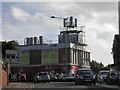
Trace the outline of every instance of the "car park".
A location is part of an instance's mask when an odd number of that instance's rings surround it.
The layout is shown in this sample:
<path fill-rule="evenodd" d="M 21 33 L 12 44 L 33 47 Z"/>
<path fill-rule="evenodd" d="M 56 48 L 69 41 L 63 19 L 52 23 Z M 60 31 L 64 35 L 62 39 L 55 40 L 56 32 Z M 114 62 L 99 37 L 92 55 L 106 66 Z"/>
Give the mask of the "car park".
<path fill-rule="evenodd" d="M 50 76 L 45 72 L 39 72 L 35 75 L 34 79 L 34 83 L 44 82 L 48 82 L 49 84 L 50 80 Z"/>
<path fill-rule="evenodd" d="M 109 73 L 109 70 L 100 70 L 98 74 L 97 75 L 97 81 L 98 83 L 102 83 L 106 82 L 106 78 Z"/>
<path fill-rule="evenodd" d="M 106 82 L 107 84 L 112 85 L 116 84 L 120 84 L 120 75 L 118 71 L 110 71 L 108 75 L 107 74 Z"/>
<path fill-rule="evenodd" d="M 95 85 L 96 84 L 96 80 L 94 75 L 91 69 L 78 69 L 76 73 L 75 82 L 76 85 L 80 84 L 84 83 L 82 84 L 86 83 L 90 84 L 91 86 L 91 84 Z"/>

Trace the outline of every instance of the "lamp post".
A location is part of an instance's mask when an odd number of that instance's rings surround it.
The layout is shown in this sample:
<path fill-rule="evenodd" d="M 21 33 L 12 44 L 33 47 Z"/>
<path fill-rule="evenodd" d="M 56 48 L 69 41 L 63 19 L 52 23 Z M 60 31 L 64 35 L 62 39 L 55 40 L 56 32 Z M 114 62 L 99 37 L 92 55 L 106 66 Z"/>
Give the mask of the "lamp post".
<path fill-rule="evenodd" d="M 51 18 L 54 18 L 65 19 L 62 17 L 51 16 Z"/>
<path fill-rule="evenodd" d="M 68 58 L 67 47 L 67 34 L 68 28 L 67 26 L 65 33 L 65 57 L 66 61 L 65 59 L 66 63 L 65 61 L 66 65 L 66 75 L 68 73 L 67 62 L 68 62 Z M 53 18 L 63 19 L 63 20 L 67 18 L 60 17 L 52 16 L 50 17 Z M 64 23 L 63 22 L 63 24 L 64 24 Z"/>
<path fill-rule="evenodd" d="M 68 72 L 68 67 L 67 69 L 68 59 L 68 52 L 67 54 L 68 50 L 67 52 L 67 46 L 69 42 L 68 41 L 68 37 L 67 32 L 69 28 L 69 31 L 71 27 L 72 28 L 77 27 L 77 19 L 76 18 L 72 18 L 74 17 L 72 16 L 65 18 L 61 17 L 51 16 L 51 18 L 54 18 L 63 19 L 63 25 L 66 29 L 65 34 L 65 47 L 66 61 L 66 75 Z"/>

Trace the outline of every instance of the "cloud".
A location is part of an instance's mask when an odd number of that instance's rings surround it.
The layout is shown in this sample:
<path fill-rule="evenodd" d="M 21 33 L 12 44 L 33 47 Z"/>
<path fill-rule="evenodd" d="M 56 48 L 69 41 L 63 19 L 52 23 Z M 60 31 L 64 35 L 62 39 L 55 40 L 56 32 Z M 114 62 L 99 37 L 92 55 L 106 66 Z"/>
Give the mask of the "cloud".
<path fill-rule="evenodd" d="M 57 39 L 58 35 L 60 31 L 59 27 L 63 26 L 62 25 L 62 20 L 55 18 L 57 19 L 51 19 L 50 16 L 53 15 L 63 17 L 68 17 L 72 15 L 74 17 L 78 19 L 78 26 L 83 25 L 87 26 L 86 27 L 85 29 L 86 33 L 86 41 L 92 53 L 92 59 L 95 59 L 104 63 L 104 64 L 108 64 L 110 62 L 112 63 L 112 60 L 110 52 L 111 52 L 111 46 L 113 41 L 113 37 L 116 32 L 117 34 L 118 26 L 117 5 L 116 7 L 117 3 L 109 3 L 103 2 L 99 3 L 95 2 L 93 3 L 89 2 L 85 3 L 86 2 L 72 3 L 71 2 L 65 3 L 67 2 L 57 3 L 48 2 L 44 3 L 43 2 L 39 3 L 32 3 L 26 2 L 28 3 L 18 3 L 12 4 L 11 8 L 12 14 L 15 18 L 17 20 L 5 19 L 12 22 L 8 23 L 5 23 L 3 26 L 4 32 L 3 30 L 3 35 L 4 39 L 17 39 L 19 40 L 23 39 L 28 36 L 38 36 L 42 35 L 44 39 Z M 111 61 L 107 61 L 108 60 L 109 60 Z"/>
<path fill-rule="evenodd" d="M 18 20 L 22 21 L 26 21 L 30 15 L 28 14 L 30 13 L 28 13 L 23 10 L 19 8 L 13 7 L 11 7 L 12 13 L 13 16 Z"/>
<path fill-rule="evenodd" d="M 120 0 L 23 0 L 17 1 L 19 0 L 0 0 L 3 2 L 118 2 Z"/>
<path fill-rule="evenodd" d="M 3 26 L 3 40 L 11 40 L 16 39 L 20 41 L 22 38 L 22 41 L 25 37 L 30 36 L 44 36 L 44 39 L 55 39 L 57 36 L 57 34 L 52 32 L 59 32 L 59 30 L 57 30 L 59 26 L 59 24 L 56 20 L 52 20 L 52 19 L 39 12 L 37 12 L 34 14 L 30 14 L 27 12 L 26 12 L 20 8 L 18 8 L 16 9 L 16 7 L 12 8 L 10 9 L 12 9 L 11 12 L 14 8 L 15 9 L 18 11 L 21 11 L 22 13 L 20 18 L 16 13 L 15 15 L 17 16 L 15 16 L 18 21 L 22 21 L 23 22 L 9 23 L 4 23 Z M 25 17 L 21 17 L 24 15 L 28 15 L 30 16 L 23 18 Z M 9 33 L 6 33 L 7 32 Z"/>

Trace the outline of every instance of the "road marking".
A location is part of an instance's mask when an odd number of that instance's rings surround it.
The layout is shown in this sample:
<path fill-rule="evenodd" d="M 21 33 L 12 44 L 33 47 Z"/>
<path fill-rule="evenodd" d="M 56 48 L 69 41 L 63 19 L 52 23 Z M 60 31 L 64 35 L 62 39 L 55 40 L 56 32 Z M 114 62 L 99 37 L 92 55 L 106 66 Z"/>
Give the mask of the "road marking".
<path fill-rule="evenodd" d="M 32 84 L 30 88 L 34 88 L 34 84 L 33 86 Z"/>

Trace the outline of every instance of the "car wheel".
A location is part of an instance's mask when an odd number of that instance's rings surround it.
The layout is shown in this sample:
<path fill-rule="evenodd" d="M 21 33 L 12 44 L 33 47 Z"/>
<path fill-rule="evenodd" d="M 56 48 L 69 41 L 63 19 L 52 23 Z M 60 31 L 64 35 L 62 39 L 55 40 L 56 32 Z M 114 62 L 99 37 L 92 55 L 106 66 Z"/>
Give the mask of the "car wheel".
<path fill-rule="evenodd" d="M 38 79 L 37 82 L 38 83 L 39 83 Z"/>
<path fill-rule="evenodd" d="M 96 82 L 93 82 L 93 85 L 96 85 Z"/>
<path fill-rule="evenodd" d="M 35 83 L 38 81 L 34 80 L 34 84 Z"/>
<path fill-rule="evenodd" d="M 119 87 L 120 85 L 120 81 L 118 85 Z"/>
<path fill-rule="evenodd" d="M 79 84 L 80 85 L 81 85 L 80 81 Z"/>
<path fill-rule="evenodd" d="M 75 84 L 78 85 L 78 81 L 76 81 Z"/>
<path fill-rule="evenodd" d="M 107 80 L 106 84 L 109 85 L 109 82 Z"/>
<path fill-rule="evenodd" d="M 102 84 L 102 81 L 100 81 L 100 84 Z"/>
<path fill-rule="evenodd" d="M 33 82 L 36 83 L 36 81 Z"/>
<path fill-rule="evenodd" d="M 89 85 L 92 85 L 92 83 L 89 83 Z"/>

